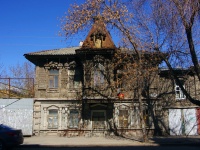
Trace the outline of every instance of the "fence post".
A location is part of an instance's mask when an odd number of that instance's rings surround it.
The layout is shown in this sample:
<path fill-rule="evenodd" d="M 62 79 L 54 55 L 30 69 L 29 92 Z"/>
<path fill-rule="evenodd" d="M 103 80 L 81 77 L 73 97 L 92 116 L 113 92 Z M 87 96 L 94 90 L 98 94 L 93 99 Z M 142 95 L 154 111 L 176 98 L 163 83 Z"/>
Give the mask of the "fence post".
<path fill-rule="evenodd" d="M 9 94 L 9 99 L 10 97 L 10 76 L 8 79 L 9 84 L 8 82 L 9 86 L 9 92 L 8 90 Z"/>

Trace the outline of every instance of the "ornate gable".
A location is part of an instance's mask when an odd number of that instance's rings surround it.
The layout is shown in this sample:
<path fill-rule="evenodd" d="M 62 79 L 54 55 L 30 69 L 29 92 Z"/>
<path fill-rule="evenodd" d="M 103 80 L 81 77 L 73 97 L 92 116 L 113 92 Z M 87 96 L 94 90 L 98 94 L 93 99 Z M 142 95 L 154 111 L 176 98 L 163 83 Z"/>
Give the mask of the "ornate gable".
<path fill-rule="evenodd" d="M 115 46 L 109 33 L 106 28 L 105 24 L 101 18 L 99 17 L 97 17 L 94 19 L 95 21 L 91 29 L 84 42 L 83 43 L 82 48 L 87 49 L 115 49 Z"/>

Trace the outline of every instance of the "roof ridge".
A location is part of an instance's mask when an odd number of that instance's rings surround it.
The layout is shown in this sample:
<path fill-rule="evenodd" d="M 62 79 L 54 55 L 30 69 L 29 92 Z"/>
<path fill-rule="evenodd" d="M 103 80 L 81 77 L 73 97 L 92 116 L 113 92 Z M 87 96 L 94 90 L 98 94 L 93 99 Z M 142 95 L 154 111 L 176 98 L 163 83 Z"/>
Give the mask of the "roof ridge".
<path fill-rule="evenodd" d="M 62 55 L 75 54 L 75 50 L 81 48 L 80 46 L 75 46 L 77 47 L 73 47 L 61 48 L 46 50 L 43 50 L 35 52 L 32 52 L 24 54 L 25 56 L 28 55 Z"/>

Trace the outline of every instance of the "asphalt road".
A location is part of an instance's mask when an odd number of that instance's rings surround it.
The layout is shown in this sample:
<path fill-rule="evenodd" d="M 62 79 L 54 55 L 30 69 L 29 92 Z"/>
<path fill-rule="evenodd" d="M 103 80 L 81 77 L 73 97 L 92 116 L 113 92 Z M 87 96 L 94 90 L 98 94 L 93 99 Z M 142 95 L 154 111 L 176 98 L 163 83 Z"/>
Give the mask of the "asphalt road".
<path fill-rule="evenodd" d="M 121 149 L 126 150 L 175 150 L 179 149 L 184 150 L 199 150 L 199 146 L 167 146 L 112 146 L 102 146 L 86 147 L 88 146 L 80 147 L 74 147 L 66 146 L 62 147 L 58 146 L 38 146 L 30 145 L 30 146 L 14 148 L 13 150 L 123 150 Z"/>

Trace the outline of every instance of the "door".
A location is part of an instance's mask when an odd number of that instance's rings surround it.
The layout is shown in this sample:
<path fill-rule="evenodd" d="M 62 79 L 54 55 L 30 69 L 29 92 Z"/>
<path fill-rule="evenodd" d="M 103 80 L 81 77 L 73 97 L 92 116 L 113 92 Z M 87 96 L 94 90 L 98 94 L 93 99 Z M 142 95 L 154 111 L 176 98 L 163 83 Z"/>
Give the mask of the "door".
<path fill-rule="evenodd" d="M 194 109 L 184 109 L 183 112 L 184 116 L 185 132 L 186 135 L 197 135 L 197 125 L 196 114 L 196 110 Z"/>
<path fill-rule="evenodd" d="M 169 121 L 170 135 L 197 135 L 197 125 L 196 114 L 195 109 L 169 109 Z"/>
<path fill-rule="evenodd" d="M 198 133 L 200 136 L 200 109 L 199 107 L 196 111 L 197 119 L 197 125 Z"/>
<path fill-rule="evenodd" d="M 92 113 L 92 118 L 91 116 L 92 120 L 92 129 L 105 129 L 105 124 L 106 118 L 105 113 L 106 115 L 105 110 L 93 110 Z"/>
<path fill-rule="evenodd" d="M 182 122 L 181 113 L 181 109 L 169 109 L 169 123 L 170 135 L 182 135 Z"/>

